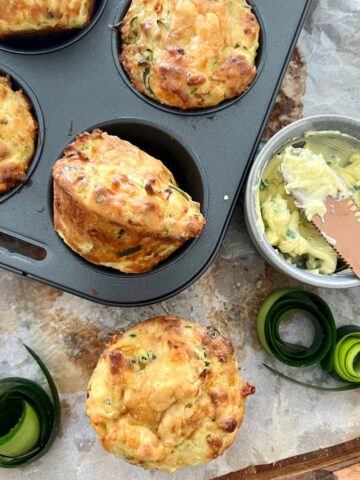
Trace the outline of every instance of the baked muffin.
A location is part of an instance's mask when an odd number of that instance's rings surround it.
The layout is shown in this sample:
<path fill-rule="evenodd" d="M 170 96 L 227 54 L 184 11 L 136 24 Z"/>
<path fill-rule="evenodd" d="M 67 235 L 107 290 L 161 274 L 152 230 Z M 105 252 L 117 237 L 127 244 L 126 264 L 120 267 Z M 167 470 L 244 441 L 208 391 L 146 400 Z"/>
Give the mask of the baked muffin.
<path fill-rule="evenodd" d="M 9 76 L 0 76 L 0 193 L 4 193 L 16 185 L 27 182 L 26 173 L 35 151 L 35 147 L 37 136 L 37 125 L 31 111 L 31 105 L 21 90 L 16 91 L 12 88 L 11 81 Z"/>
<path fill-rule="evenodd" d="M 122 45 L 120 59 L 133 85 L 138 91 L 163 104 L 184 109 L 189 109 L 214 106 L 225 100 L 240 95 L 253 81 L 256 75 L 255 59 L 259 43 L 259 25 L 246 0 L 219 0 L 215 1 L 193 0 L 133 0 L 120 26 Z"/>
<path fill-rule="evenodd" d="M 172 471 L 184 466 L 192 466 L 209 461 L 219 456 L 233 443 L 244 416 L 245 398 L 255 390 L 250 384 L 243 385 L 231 342 L 222 336 L 216 328 L 202 326 L 176 317 L 157 317 L 139 324 L 120 335 L 115 337 L 100 357 L 89 383 L 86 410 L 92 426 L 96 431 L 104 448 L 117 456 L 141 467 Z"/>
<path fill-rule="evenodd" d="M 18 35 L 60 31 L 72 29 L 80 29 L 86 26 L 90 22 L 95 4 L 95 0 L 9 0 L 0 2 L 0 37 L 8 37 Z"/>
<path fill-rule="evenodd" d="M 200 205 L 178 187 L 172 174 L 161 161 L 154 158 L 128 142 L 99 130 L 82 134 L 64 151 L 64 157 L 57 161 L 53 168 L 54 190 L 54 223 L 56 231 L 73 250 L 92 263 L 114 268 L 126 273 L 140 273 L 147 272 L 191 238 L 196 237 L 201 233 L 205 220 L 200 211 Z"/>

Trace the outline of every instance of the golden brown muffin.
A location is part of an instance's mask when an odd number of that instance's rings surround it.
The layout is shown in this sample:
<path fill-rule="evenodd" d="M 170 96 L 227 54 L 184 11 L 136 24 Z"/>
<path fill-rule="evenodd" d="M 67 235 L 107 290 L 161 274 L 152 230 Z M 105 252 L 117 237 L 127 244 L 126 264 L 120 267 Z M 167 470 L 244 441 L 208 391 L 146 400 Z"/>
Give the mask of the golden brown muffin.
<path fill-rule="evenodd" d="M 244 416 L 245 398 L 256 390 L 249 384 L 243 386 L 231 342 L 222 336 L 216 328 L 202 326 L 176 317 L 157 317 L 139 324 L 113 339 L 101 356 L 89 383 L 86 410 L 92 425 L 98 434 L 105 449 L 131 463 L 147 468 L 172 471 L 184 466 L 201 464 L 219 456 L 233 443 Z"/>
<path fill-rule="evenodd" d="M 9 0 L 0 2 L 0 38 L 17 35 L 41 33 L 52 31 L 60 31 L 72 29 L 80 29 L 86 26 L 90 22 L 95 4 L 95 0 Z"/>
<path fill-rule="evenodd" d="M 243 0 L 132 0 L 131 5 L 120 26 L 122 41 L 122 50 L 120 59 L 134 87 L 140 92 L 161 103 L 183 109 L 189 109 L 214 106 L 227 99 L 240 95 L 254 80 L 256 73 L 255 59 L 259 43 L 259 24 L 249 5 Z"/>
<path fill-rule="evenodd" d="M 141 273 L 149 271 L 162 260 L 166 258 L 186 241 L 200 234 L 206 221 L 200 212 L 200 205 L 178 187 L 172 173 L 158 160 L 126 141 L 98 130 L 82 134 L 64 151 L 64 157 L 56 162 L 53 168 L 54 188 L 54 222 L 56 231 L 71 248 L 92 263 L 114 268 L 127 273 Z"/>
<path fill-rule="evenodd" d="M 37 135 L 37 125 L 31 112 L 31 105 L 21 90 L 15 91 L 12 88 L 11 81 L 9 76 L 0 76 L 0 193 L 4 193 L 14 186 L 20 183 L 24 183 L 27 179 L 25 175 L 34 154 Z"/>

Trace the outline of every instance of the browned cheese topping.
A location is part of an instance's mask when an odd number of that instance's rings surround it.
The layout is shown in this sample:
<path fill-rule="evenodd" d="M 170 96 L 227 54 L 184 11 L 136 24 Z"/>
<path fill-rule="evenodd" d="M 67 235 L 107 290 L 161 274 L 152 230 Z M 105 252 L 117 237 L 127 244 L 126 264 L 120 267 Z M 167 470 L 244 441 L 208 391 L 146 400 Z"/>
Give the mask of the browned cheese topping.
<path fill-rule="evenodd" d="M 122 49 L 120 59 L 134 86 L 138 91 L 166 105 L 187 109 L 214 106 L 227 99 L 240 95 L 254 80 L 256 73 L 255 59 L 259 43 L 259 25 L 246 0 L 133 0 L 129 9 L 121 24 Z"/>
<path fill-rule="evenodd" d="M 243 420 L 245 401 L 252 386 L 244 387 L 233 352 L 232 344 L 211 326 L 207 328 L 180 318 L 170 317 L 157 317 L 139 324 L 115 338 L 101 355 L 88 387 L 87 413 L 105 449 L 129 462 L 148 468 L 173 471 L 183 466 L 200 464 L 218 457 L 233 443 Z"/>
<path fill-rule="evenodd" d="M 4 193 L 14 186 L 27 181 L 26 173 L 35 151 L 35 146 L 37 135 L 37 125 L 31 112 L 31 105 L 21 90 L 13 91 L 10 78 L 6 76 L 0 76 L 0 193 Z"/>
<path fill-rule="evenodd" d="M 95 0 L 4 0 L 0 2 L 0 38 L 10 36 L 26 34 L 32 34 L 73 29 L 79 29 L 85 27 L 89 22 L 91 18 L 95 4 Z"/>
<path fill-rule="evenodd" d="M 54 188 L 54 217 L 55 229 L 68 245 L 90 262 L 114 268 L 129 273 L 140 273 L 148 271 L 191 238 L 199 236 L 205 224 L 205 220 L 200 211 L 200 204 L 193 201 L 189 195 L 179 188 L 172 174 L 161 161 L 154 158 L 130 143 L 112 135 L 97 130 L 91 133 L 81 134 L 66 150 L 63 158 L 57 161 L 53 168 Z"/>

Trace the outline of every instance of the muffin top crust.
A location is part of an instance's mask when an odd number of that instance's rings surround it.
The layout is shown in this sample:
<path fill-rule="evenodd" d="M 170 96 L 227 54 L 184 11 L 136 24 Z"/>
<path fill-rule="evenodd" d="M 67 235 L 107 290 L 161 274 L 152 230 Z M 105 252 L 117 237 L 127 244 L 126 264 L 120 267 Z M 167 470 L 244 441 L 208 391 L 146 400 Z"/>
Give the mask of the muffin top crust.
<path fill-rule="evenodd" d="M 225 100 L 240 95 L 253 81 L 256 75 L 255 59 L 259 43 L 259 24 L 246 0 L 133 0 L 120 26 L 122 45 L 120 60 L 133 85 L 138 91 L 163 104 L 179 108 L 184 110 L 214 106 Z"/>
<path fill-rule="evenodd" d="M 8 37 L 16 35 L 32 34 L 82 28 L 87 25 L 91 18 L 95 4 L 95 0 L 10 0 L 0 2 L 0 38 Z"/>
<path fill-rule="evenodd" d="M 232 344 L 213 327 L 205 327 L 180 318 L 172 317 L 157 317 L 137 325 L 114 339 L 101 356 L 89 383 L 86 409 L 92 425 L 98 433 L 102 444 L 108 451 L 133 463 L 147 468 L 174 471 L 179 467 L 207 462 L 220 455 L 232 444 L 243 419 L 246 396 L 253 392 L 253 387 L 243 384 L 233 352 Z"/>
<path fill-rule="evenodd" d="M 160 161 L 134 145 L 118 137 L 99 130 L 95 130 L 91 133 L 86 132 L 77 136 L 76 140 L 67 147 L 62 158 L 57 161 L 53 168 L 53 177 L 56 184 L 77 200 L 86 205 L 88 209 L 117 224 L 130 226 L 132 230 L 149 235 L 164 237 L 182 237 L 186 239 L 199 234 L 205 222 L 200 212 L 200 205 L 185 192 L 179 188 L 170 170 Z"/>
<path fill-rule="evenodd" d="M 200 204 L 192 200 L 191 196 L 180 188 L 170 170 L 160 161 L 134 145 L 118 137 L 99 130 L 81 134 L 65 149 L 64 156 L 53 165 L 54 193 L 54 227 L 63 240 L 76 252 L 92 263 L 116 269 L 122 272 L 137 274 L 149 272 L 159 263 L 166 259 L 187 241 L 200 235 L 206 222 L 200 210 Z M 165 161 L 172 162 L 171 154 Z"/>
<path fill-rule="evenodd" d="M 0 193 L 4 193 L 16 185 L 27 181 L 26 172 L 35 152 L 35 146 L 37 135 L 37 125 L 35 120 L 31 111 L 31 104 L 21 90 L 14 90 L 9 76 L 0 76 Z"/>

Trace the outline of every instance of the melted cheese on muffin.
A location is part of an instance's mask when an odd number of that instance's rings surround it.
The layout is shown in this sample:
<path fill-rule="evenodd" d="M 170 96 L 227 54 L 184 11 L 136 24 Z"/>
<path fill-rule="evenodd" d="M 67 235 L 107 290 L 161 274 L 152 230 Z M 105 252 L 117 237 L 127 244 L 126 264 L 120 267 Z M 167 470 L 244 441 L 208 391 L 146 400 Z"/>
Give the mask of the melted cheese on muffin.
<path fill-rule="evenodd" d="M 240 95 L 254 80 L 256 73 L 255 60 L 259 42 L 259 25 L 246 0 L 220 0 L 214 1 L 192 0 L 132 0 L 131 6 L 121 24 L 122 50 L 120 59 L 135 89 L 164 104 L 185 109 L 214 106 L 227 99 Z"/>
<path fill-rule="evenodd" d="M 0 193 L 4 193 L 12 187 L 27 180 L 25 176 L 26 172 L 34 154 L 37 134 L 37 125 L 31 112 L 31 105 L 21 90 L 15 91 L 12 88 L 10 79 L 7 75 L 0 78 Z"/>
<path fill-rule="evenodd" d="M 142 273 L 150 270 L 158 263 L 167 257 L 189 239 L 200 235 L 205 222 L 200 210 L 200 205 L 178 187 L 172 173 L 158 160 L 128 142 L 95 129 L 93 133 L 81 134 L 65 151 L 64 157 L 56 162 L 53 168 L 54 188 L 54 217 L 55 229 L 71 248 L 91 262 L 110 267 L 129 273 Z"/>
<path fill-rule="evenodd" d="M 8 0 L 5 2 L 0 2 L 0 37 L 48 31 L 58 31 L 72 29 L 79 29 L 85 27 L 89 22 L 91 18 L 96 0 Z"/>
<path fill-rule="evenodd" d="M 244 415 L 245 398 L 255 390 L 251 385 L 243 386 L 231 342 L 225 338 L 213 327 L 206 328 L 183 319 L 171 317 L 158 317 L 141 323 L 113 339 L 101 356 L 89 383 L 86 409 L 92 425 L 98 434 L 105 449 L 131 463 L 147 468 L 172 471 L 184 466 L 200 464 L 211 460 L 222 454 L 234 441 Z"/>

